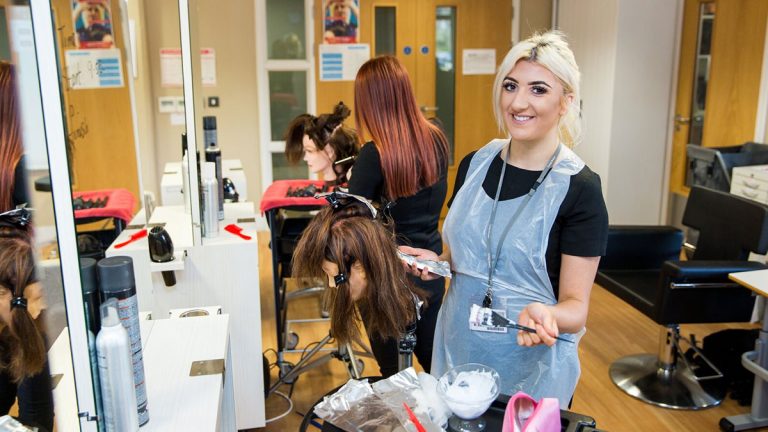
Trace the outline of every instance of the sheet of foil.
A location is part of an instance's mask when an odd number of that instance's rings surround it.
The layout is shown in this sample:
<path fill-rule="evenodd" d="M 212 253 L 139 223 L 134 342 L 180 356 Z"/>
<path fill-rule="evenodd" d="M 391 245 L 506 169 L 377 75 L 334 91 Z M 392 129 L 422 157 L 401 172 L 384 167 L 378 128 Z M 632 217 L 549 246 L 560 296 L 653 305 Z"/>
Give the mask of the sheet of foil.
<path fill-rule="evenodd" d="M 420 424 L 429 432 L 438 432 L 444 430 L 432 422 L 428 414 L 429 410 L 423 406 L 425 400 L 418 377 L 412 367 L 371 385 L 366 381 L 351 380 L 332 395 L 325 397 L 323 401 L 317 404 L 314 411 L 319 417 L 346 431 L 353 432 L 389 432 L 416 432 L 417 430 L 403 404 L 408 404 L 416 416 Z"/>
<path fill-rule="evenodd" d="M 425 260 L 419 259 L 411 255 L 406 254 L 398 250 L 398 257 L 404 262 L 409 265 L 413 265 L 416 264 L 417 268 L 422 269 L 426 268 L 429 272 L 448 278 L 452 277 L 450 265 L 447 261 L 441 261 Z"/>

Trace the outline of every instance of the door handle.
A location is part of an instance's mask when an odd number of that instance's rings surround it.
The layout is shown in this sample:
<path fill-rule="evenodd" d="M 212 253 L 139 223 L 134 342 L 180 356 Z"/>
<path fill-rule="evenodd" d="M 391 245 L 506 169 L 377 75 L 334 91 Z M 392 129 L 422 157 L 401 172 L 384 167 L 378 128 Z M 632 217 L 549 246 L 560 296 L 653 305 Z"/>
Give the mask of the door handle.
<path fill-rule="evenodd" d="M 435 112 L 439 110 L 439 107 L 436 106 L 432 107 L 425 106 L 421 106 L 420 109 L 423 113 L 430 112 Z"/>
<path fill-rule="evenodd" d="M 676 114 L 674 118 L 675 128 L 676 131 L 680 131 L 681 127 L 681 126 L 690 124 L 690 117 L 684 117 L 680 114 Z"/>

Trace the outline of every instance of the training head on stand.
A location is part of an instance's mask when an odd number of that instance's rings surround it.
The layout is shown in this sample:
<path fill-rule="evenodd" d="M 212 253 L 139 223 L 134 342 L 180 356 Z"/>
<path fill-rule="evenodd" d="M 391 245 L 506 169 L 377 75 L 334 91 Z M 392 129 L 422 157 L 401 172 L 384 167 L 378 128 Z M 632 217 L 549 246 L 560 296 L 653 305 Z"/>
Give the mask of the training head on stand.
<path fill-rule="evenodd" d="M 418 303 L 424 295 L 409 283 L 405 270 L 398 257 L 394 234 L 387 224 L 380 221 L 380 213 L 365 198 L 340 192 L 333 192 L 316 196 L 327 199 L 330 205 L 322 209 L 305 230 L 294 253 L 292 274 L 299 277 L 321 277 L 327 286 L 326 297 L 331 323 L 331 333 L 340 342 L 347 342 L 359 338 L 358 329 L 361 320 L 360 309 L 367 310 L 372 318 L 366 328 L 367 332 L 385 337 L 399 338 L 408 332 L 409 324 L 417 322 L 418 310 L 414 305 L 415 299 Z"/>

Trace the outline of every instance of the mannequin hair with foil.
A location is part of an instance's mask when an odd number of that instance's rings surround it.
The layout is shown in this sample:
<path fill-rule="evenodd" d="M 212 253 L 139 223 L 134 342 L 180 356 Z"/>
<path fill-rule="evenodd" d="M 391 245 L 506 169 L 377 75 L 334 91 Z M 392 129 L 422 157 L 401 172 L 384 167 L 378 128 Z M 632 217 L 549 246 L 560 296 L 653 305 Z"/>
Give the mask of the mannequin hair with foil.
<path fill-rule="evenodd" d="M 397 255 L 397 247 L 394 234 L 387 226 L 372 217 L 370 210 L 360 202 L 352 202 L 336 210 L 330 207 L 324 207 L 305 229 L 294 253 L 292 273 L 293 277 L 322 277 L 326 286 L 326 301 L 330 315 L 332 336 L 341 342 L 359 339 L 358 329 L 361 317 L 356 305 L 369 311 L 370 319 L 366 324 L 366 330 L 383 338 L 397 338 L 405 332 L 407 325 L 417 320 L 414 293 L 422 299 L 425 295 L 413 286 L 407 278 L 405 269 Z M 350 274 L 353 265 L 359 264 L 364 272 L 367 284 L 361 298 L 356 302 L 352 300 L 348 285 L 343 283 L 334 288 L 328 286 L 328 278 L 321 268 L 325 260 L 337 265 L 340 273 Z"/>

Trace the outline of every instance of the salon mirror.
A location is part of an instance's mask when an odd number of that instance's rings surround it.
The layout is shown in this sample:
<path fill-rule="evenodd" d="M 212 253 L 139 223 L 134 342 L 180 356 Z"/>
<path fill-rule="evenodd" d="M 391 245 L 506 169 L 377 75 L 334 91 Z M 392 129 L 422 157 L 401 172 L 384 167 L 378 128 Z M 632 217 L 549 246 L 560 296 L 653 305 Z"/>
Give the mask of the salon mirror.
<path fill-rule="evenodd" d="M 256 36 L 248 30 L 253 28 L 255 2 L 245 4 L 226 4 L 213 0 L 189 0 L 189 22 L 192 59 L 192 78 L 197 135 L 197 146 L 202 162 L 215 159 L 210 153 L 206 159 L 206 144 L 214 143 L 220 148 L 222 164 L 222 178 L 229 178 L 237 191 L 239 202 L 254 202 L 262 189 L 260 178 L 259 133 L 259 116 L 257 92 Z M 215 117 L 215 139 L 211 128 Z"/>
<path fill-rule="evenodd" d="M 150 221 L 155 206 L 183 206 L 188 215 L 190 198 L 182 194 L 182 136 L 186 131 L 181 65 L 181 50 L 178 3 L 173 1 L 75 0 L 51 0 L 55 23 L 68 144 L 69 162 L 78 235 L 78 248 L 81 255 L 99 259 L 122 230 L 137 230 Z M 192 238 L 191 222 L 184 237 Z M 128 215 L 121 218 L 112 216 L 116 213 Z M 128 199 L 117 193 L 128 192 Z"/>
<path fill-rule="evenodd" d="M 174 235 L 175 244 L 192 246 L 193 233 L 189 203 L 197 199 L 181 193 L 182 134 L 186 132 L 182 78 L 179 8 L 177 1 L 121 0 L 50 0 L 62 102 L 73 210 L 79 256 L 99 259 L 121 253 L 113 249 L 117 239 L 127 239 L 153 222 L 153 210 L 162 206 L 172 208 L 183 233 Z"/>
<path fill-rule="evenodd" d="M 2 80 L 2 113 L 0 119 L 4 131 L 11 130 L 12 116 L 16 116 L 19 135 L 3 134 L 0 140 L 0 155 L 8 155 L 8 149 L 19 145 L 23 146 L 23 158 L 18 163 L 0 157 L 0 168 L 5 172 L 19 171 L 20 176 L 2 176 L 0 187 L 14 192 L 14 204 L 25 201 L 33 210 L 32 227 L 36 266 L 36 274 L 46 307 L 37 318 L 43 329 L 54 404 L 59 409 L 76 413 L 77 407 L 67 320 L 58 245 L 57 227 L 55 222 L 51 192 L 56 185 L 51 185 L 43 120 L 31 10 L 28 2 L 0 1 L 0 61 L 11 64 L 15 82 Z M 57 430 L 75 430 L 79 428 L 76 415 L 56 417 Z M 46 409 L 41 409 L 31 420 L 45 426 Z M 5 401 L 11 384 L 0 377 L 0 390 Z M 0 318 L 0 339 L 9 330 Z M 18 404 L 10 408 L 10 415 L 19 416 Z M 39 403 L 41 395 L 38 393 L 34 401 L 26 399 L 26 403 Z M 0 406 L 0 416 L 5 415 L 8 407 Z M 33 300 L 28 288 L 25 292 L 30 304 Z M 0 212 L 7 211 L 6 204 L 0 204 Z M 34 314 L 31 303 L 27 308 Z"/>

